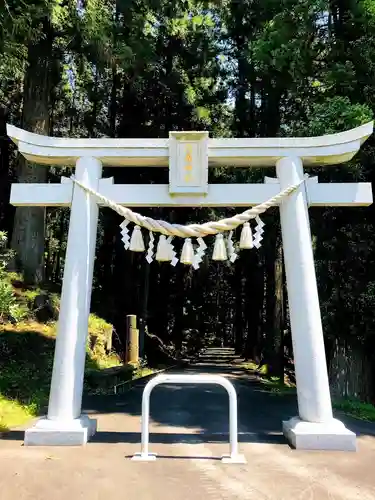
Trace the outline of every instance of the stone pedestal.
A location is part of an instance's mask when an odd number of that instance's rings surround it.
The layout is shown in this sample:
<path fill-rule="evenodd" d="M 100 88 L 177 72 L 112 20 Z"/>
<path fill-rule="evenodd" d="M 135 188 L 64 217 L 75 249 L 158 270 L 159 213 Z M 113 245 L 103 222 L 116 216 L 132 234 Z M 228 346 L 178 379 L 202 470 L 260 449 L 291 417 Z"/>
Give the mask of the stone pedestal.
<path fill-rule="evenodd" d="M 92 419 L 84 415 L 79 418 L 69 421 L 56 421 L 45 418 L 38 421 L 33 427 L 26 430 L 24 440 L 24 446 L 78 446 L 85 445 L 89 439 L 95 434 L 97 427 L 97 420 Z"/>
<path fill-rule="evenodd" d="M 323 450 L 356 451 L 356 434 L 346 428 L 344 424 L 339 420 L 333 419 L 329 422 L 321 423 L 315 423 L 302 421 L 299 417 L 294 417 L 289 420 L 283 422 L 283 433 L 291 445 L 298 450 Z"/>

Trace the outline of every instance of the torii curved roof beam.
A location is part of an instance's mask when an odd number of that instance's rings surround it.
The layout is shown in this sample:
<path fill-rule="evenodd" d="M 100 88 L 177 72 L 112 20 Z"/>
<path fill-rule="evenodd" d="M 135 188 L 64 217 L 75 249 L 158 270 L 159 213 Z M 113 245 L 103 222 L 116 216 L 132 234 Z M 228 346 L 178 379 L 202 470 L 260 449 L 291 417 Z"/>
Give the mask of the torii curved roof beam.
<path fill-rule="evenodd" d="M 305 166 L 338 164 L 350 160 L 357 152 L 363 143 L 373 133 L 373 121 L 345 132 L 317 137 L 275 138 L 248 138 L 208 139 L 208 160 L 210 166 L 274 166 L 278 159 L 288 156 L 297 156 L 301 158 Z M 31 133 L 11 125 L 7 125 L 7 132 L 9 136 L 17 145 L 20 152 L 25 158 L 34 163 L 50 165 L 74 165 L 79 157 L 92 156 L 100 159 L 105 166 L 168 166 L 169 160 L 169 139 L 137 139 L 89 138 L 82 139 L 68 138 L 57 138 Z"/>

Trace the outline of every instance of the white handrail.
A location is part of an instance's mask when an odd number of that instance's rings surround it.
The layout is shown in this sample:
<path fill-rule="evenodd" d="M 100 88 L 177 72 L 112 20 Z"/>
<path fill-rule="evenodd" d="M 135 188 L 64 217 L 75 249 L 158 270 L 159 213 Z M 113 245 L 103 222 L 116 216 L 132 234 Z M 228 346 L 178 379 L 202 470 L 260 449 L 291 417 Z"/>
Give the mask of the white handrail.
<path fill-rule="evenodd" d="M 222 461 L 228 463 L 246 463 L 245 458 L 238 453 L 237 396 L 234 386 L 229 380 L 222 376 L 216 375 L 199 375 L 177 374 L 163 374 L 155 377 L 147 383 L 144 389 L 142 397 L 141 445 L 141 452 L 134 455 L 131 459 L 135 460 L 148 461 L 156 459 L 156 455 L 149 453 L 149 427 L 150 405 L 150 396 L 152 391 L 157 385 L 170 383 L 179 384 L 212 384 L 219 385 L 226 389 L 229 397 L 229 439 L 230 451 L 229 456 L 226 455 L 222 457 Z"/>

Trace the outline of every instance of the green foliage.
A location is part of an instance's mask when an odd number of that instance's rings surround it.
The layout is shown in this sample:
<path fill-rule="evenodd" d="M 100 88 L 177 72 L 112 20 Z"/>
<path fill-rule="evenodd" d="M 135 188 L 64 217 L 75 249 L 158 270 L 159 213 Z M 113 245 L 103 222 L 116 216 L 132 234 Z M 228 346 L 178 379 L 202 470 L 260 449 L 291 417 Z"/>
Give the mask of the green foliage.
<path fill-rule="evenodd" d="M 9 311 L 9 315 L 12 320 L 17 323 L 22 321 L 26 319 L 30 314 L 30 312 L 27 306 L 23 304 L 19 304 L 15 302 L 10 306 Z"/>
<path fill-rule="evenodd" d="M 107 335 L 109 331 L 113 330 L 112 329 L 112 325 L 111 325 L 103 319 L 94 314 L 90 314 L 89 319 L 89 331 L 99 334 Z"/>
<path fill-rule="evenodd" d="M 13 288 L 10 284 L 3 280 L 0 280 L 0 318 L 3 319 L 8 317 L 11 313 L 12 307 L 14 310 L 15 302 L 15 297 L 13 292 Z"/>
<path fill-rule="evenodd" d="M 0 7 L 0 155 L 3 189 L 0 195 L 0 223 L 9 229 L 12 215 L 7 212 L 9 185 L 19 168 L 5 132 L 5 122 L 29 124 L 39 116 L 37 102 L 24 106 L 28 61 L 38 43 L 51 36 L 46 55 L 51 87 L 43 77 L 34 83 L 37 98 L 47 95 L 50 135 L 77 137 L 168 137 L 169 130 L 209 130 L 211 137 L 254 137 L 319 135 L 343 131 L 371 120 L 375 109 L 375 13 L 373 0 L 354 2 L 327 2 L 322 0 L 276 1 L 144 0 L 131 1 L 99 0 L 34 0 L 30 1 L 6 0 Z M 198 331 L 191 343 L 217 341 L 218 335 L 233 339 L 235 323 L 242 336 L 242 345 L 253 346 L 260 358 L 267 355 L 270 291 L 269 284 L 273 245 L 265 237 L 263 250 L 236 263 L 235 267 L 204 264 L 197 273 L 156 264 L 145 272 L 144 259 L 123 252 L 116 215 L 101 210 L 93 289 L 93 308 L 115 325 L 121 340 L 125 314 L 137 312 L 170 349 L 180 350 L 190 339 L 188 332 Z M 362 347 L 374 367 L 375 295 L 375 238 L 373 209 L 316 209 L 310 211 L 324 328 L 328 344 L 338 337 Z M 58 207 L 46 210 L 46 280 L 54 293 L 61 286 L 70 209 Z M 10 289 L 11 277 L 4 272 L 10 257 L 0 234 L 0 315 L 18 323 L 32 316 L 31 304 L 42 289 Z M 372 137 L 350 163 L 333 168 L 308 170 L 325 182 L 375 181 L 375 149 Z M 233 209 L 157 209 L 142 209 L 147 215 L 180 223 L 195 222 L 232 214 Z M 118 183 L 167 183 L 166 169 L 134 169 L 108 169 Z M 209 170 L 212 182 L 263 182 L 264 170 L 219 168 Z M 109 327 L 96 317 L 90 317 L 90 328 L 103 333 L 95 348 L 98 358 L 104 350 L 104 338 Z M 276 210 L 265 215 L 269 238 L 277 234 L 278 218 Z M 59 182 L 61 175 L 70 175 L 71 169 L 49 168 L 48 181 Z M 59 306 L 58 295 L 48 291 L 56 310 Z M 291 330 L 285 319 L 285 332 Z"/>
<path fill-rule="evenodd" d="M 351 104 L 349 97 L 339 96 L 325 99 L 322 103 L 317 103 L 312 106 L 307 115 L 308 124 L 303 134 L 308 135 L 316 136 L 348 130 L 369 122 L 373 119 L 373 112 L 367 104 Z"/>
<path fill-rule="evenodd" d="M 347 399 L 342 400 L 334 401 L 333 405 L 335 409 L 345 412 L 347 414 L 360 419 L 368 421 L 375 422 L 375 405 L 368 403 L 363 403 L 357 400 Z"/>
<path fill-rule="evenodd" d="M 375 422 L 375 406 L 370 403 L 364 403 L 356 399 L 346 398 L 348 399 L 333 399 L 333 408 L 353 417 L 371 422 Z M 258 378 L 264 388 L 272 394 L 276 396 L 280 396 L 282 397 L 290 395 L 296 395 L 296 386 L 289 384 L 282 383 L 279 377 L 265 377 L 263 376 Z M 254 371 L 253 367 L 249 370 Z"/>
<path fill-rule="evenodd" d="M 16 299 L 13 288 L 9 280 L 6 268 L 10 260 L 13 256 L 13 252 L 7 248 L 7 234 L 4 232 L 0 232 L 0 321 L 5 321 L 11 318 L 15 321 L 20 321 L 26 317 L 28 312 L 26 308 L 16 303 Z"/>

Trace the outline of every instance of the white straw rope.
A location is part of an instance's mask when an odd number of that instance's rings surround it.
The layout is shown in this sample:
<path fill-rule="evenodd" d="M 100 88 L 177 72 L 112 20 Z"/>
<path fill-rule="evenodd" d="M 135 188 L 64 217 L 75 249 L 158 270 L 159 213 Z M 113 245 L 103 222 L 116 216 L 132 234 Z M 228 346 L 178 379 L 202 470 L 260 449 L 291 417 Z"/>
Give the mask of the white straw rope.
<path fill-rule="evenodd" d="M 165 221 L 153 219 L 134 212 L 130 209 L 117 204 L 94 190 L 86 186 L 72 176 L 71 177 L 73 182 L 102 202 L 102 204 L 110 208 L 126 219 L 137 225 L 145 228 L 150 231 L 157 232 L 170 236 L 176 236 L 184 238 L 191 237 L 203 237 L 211 234 L 212 235 L 225 231 L 232 230 L 260 214 L 265 212 L 269 208 L 278 205 L 281 200 L 295 191 L 305 180 L 305 178 L 296 184 L 286 188 L 273 197 L 264 202 L 230 218 L 220 219 L 222 220 L 208 222 L 201 224 L 191 224 L 187 225 L 171 224 Z"/>

